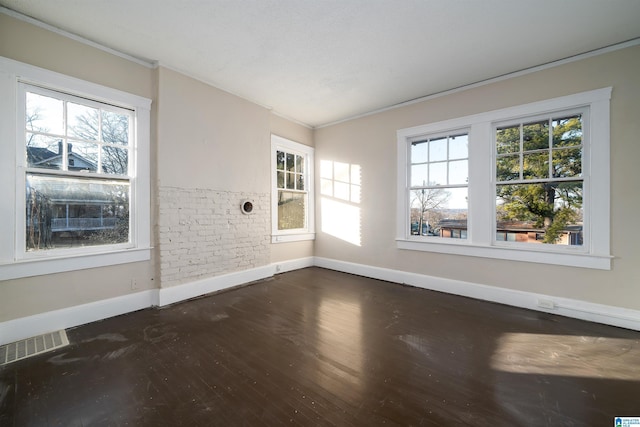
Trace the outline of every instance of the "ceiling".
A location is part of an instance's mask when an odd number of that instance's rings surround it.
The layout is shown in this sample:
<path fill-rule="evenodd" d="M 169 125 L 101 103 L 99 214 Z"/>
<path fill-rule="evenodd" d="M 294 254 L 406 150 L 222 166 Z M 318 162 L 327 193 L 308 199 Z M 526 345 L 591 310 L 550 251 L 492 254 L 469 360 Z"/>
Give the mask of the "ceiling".
<path fill-rule="evenodd" d="M 73 34 L 132 56 L 171 68 L 269 108 L 281 115 L 315 127 L 357 116 L 415 99 L 635 39 L 640 38 L 640 1 L 636 0 L 182 0 L 0 0 L 0 5 Z"/>

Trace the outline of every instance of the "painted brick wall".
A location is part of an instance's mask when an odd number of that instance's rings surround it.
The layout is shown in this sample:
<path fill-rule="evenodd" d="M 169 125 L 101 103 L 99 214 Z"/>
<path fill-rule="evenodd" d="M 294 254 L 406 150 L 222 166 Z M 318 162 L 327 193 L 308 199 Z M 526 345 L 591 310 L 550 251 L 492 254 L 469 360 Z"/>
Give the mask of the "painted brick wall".
<path fill-rule="evenodd" d="M 202 189 L 190 189 L 171 187 L 161 187 L 159 191 L 159 241 L 161 285 L 167 287 L 204 278 L 266 265 L 270 259 L 270 199 L 268 193 L 243 193 Z M 252 215 L 244 215 L 240 209 L 241 202 L 246 199 L 254 200 L 254 209 Z"/>

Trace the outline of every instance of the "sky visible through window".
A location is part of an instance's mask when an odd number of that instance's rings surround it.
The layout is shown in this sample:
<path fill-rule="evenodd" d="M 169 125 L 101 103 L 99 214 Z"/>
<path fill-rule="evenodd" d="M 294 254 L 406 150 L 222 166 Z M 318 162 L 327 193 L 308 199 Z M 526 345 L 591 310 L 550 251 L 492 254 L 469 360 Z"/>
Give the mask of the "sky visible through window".
<path fill-rule="evenodd" d="M 418 141 L 411 145 L 411 187 L 430 186 L 443 186 L 449 194 L 445 207 L 449 209 L 468 209 L 467 188 L 452 188 L 447 186 L 468 185 L 468 134 L 454 135 Z"/>

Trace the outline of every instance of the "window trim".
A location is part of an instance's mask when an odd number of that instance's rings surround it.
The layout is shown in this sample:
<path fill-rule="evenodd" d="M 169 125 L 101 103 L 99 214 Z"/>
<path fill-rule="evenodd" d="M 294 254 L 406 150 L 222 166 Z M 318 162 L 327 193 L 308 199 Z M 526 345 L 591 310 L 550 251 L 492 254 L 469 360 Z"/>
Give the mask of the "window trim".
<path fill-rule="evenodd" d="M 271 243 L 279 243 L 310 240 L 315 240 L 315 202 L 314 189 L 315 185 L 314 164 L 314 148 L 276 135 L 272 133 L 271 138 L 271 215 L 272 232 Z M 307 199 L 306 228 L 287 230 L 278 230 L 278 207 L 277 202 L 278 198 L 277 177 L 276 165 L 277 163 L 277 151 L 283 151 L 304 156 L 305 160 L 305 164 L 307 189 Z"/>
<path fill-rule="evenodd" d="M 572 115 L 581 114 L 583 122 L 582 165 L 582 176 L 576 179 L 556 178 L 551 177 L 540 180 L 549 182 L 580 181 L 583 186 L 584 200 L 583 205 L 589 205 L 591 166 L 587 159 L 591 145 L 590 126 L 590 110 L 588 106 L 565 109 L 539 115 L 520 117 L 514 119 L 492 123 L 492 132 L 493 160 L 492 185 L 495 192 L 496 185 L 523 184 L 537 182 L 521 179 L 510 181 L 497 181 L 496 175 L 497 155 L 495 147 L 497 129 L 506 125 L 520 124 L 524 122 L 537 121 L 544 119 L 549 119 L 554 116 L 570 114 Z M 543 245 L 541 250 L 552 252 L 564 252 L 589 254 L 588 245 L 574 246 L 558 246 Z M 530 249 L 530 243 L 511 241 L 498 241 L 494 232 L 492 238 L 492 245 L 499 247 Z M 590 209 L 583 209 L 583 235 L 585 241 L 590 242 Z M 494 200 L 493 219 L 492 224 L 497 224 L 495 205 Z"/>
<path fill-rule="evenodd" d="M 0 207 L 0 217 L 5 218 L 0 223 L 0 280 L 4 280 L 149 260 L 151 248 L 150 211 L 150 99 L 33 66 L 6 58 L 0 57 L 0 139 L 15 143 L 2 145 L 0 160 L 0 178 L 6 185 L 0 188 L 0 197 L 7 202 Z M 18 252 L 23 235 L 18 226 L 21 217 L 18 204 L 24 202 L 23 187 L 18 188 L 20 182 L 24 183 L 25 168 L 24 153 L 19 147 L 24 147 L 24 125 L 21 121 L 25 115 L 17 110 L 25 103 L 20 97 L 19 83 L 39 87 L 127 109 L 133 111 L 133 120 L 135 144 L 131 149 L 133 161 L 130 180 L 131 190 L 130 203 L 134 212 L 131 219 L 130 238 L 131 244 L 95 246 L 71 251 L 44 251 L 40 254 L 25 256 Z"/>
<path fill-rule="evenodd" d="M 610 240 L 610 103 L 612 87 L 575 94 L 404 129 L 397 130 L 397 203 L 396 242 L 399 249 L 413 250 L 472 256 L 607 270 L 611 269 Z M 494 131 L 497 123 L 585 107 L 589 109 L 588 130 L 590 138 L 583 154 L 585 169 L 584 183 L 590 187 L 585 192 L 585 217 L 589 219 L 587 234 L 589 238 L 584 247 L 544 247 L 540 245 L 526 247 L 496 244 L 493 225 L 487 228 L 487 224 L 495 224 L 495 164 Z M 409 145 L 411 140 L 420 136 L 452 131 L 469 127 L 469 212 L 467 240 L 459 239 L 440 239 L 427 241 L 421 236 L 409 235 L 408 189 Z M 597 228 L 593 224 L 605 224 Z M 598 204 L 589 201 L 598 199 Z"/>
<path fill-rule="evenodd" d="M 18 131 L 16 151 L 18 155 L 16 160 L 19 170 L 25 171 L 16 175 L 16 206 L 23 206 L 27 203 L 25 197 L 26 177 L 29 173 L 52 177 L 85 179 L 94 180 L 112 180 L 126 182 L 129 186 L 131 195 L 133 191 L 132 183 L 134 176 L 133 169 L 136 161 L 135 152 L 135 145 L 127 147 L 129 161 L 127 175 L 104 173 L 100 170 L 90 174 L 84 174 L 61 169 L 44 170 L 39 168 L 29 167 L 24 156 L 24 143 L 27 131 L 24 126 L 26 118 L 24 114 L 26 109 L 24 103 L 28 92 L 55 98 L 67 102 L 78 102 L 108 111 L 114 109 L 125 110 L 131 119 L 129 134 L 129 139 L 136 142 L 135 136 L 134 111 L 98 102 L 88 99 L 81 99 L 74 95 L 68 93 L 50 90 L 46 88 L 25 83 L 18 79 L 18 116 L 17 121 Z M 18 260 L 42 259 L 53 256 L 62 257 L 82 256 L 87 254 L 109 252 L 116 250 L 135 248 L 135 243 L 132 238 L 137 224 L 136 220 L 138 213 L 137 207 L 129 211 L 131 216 L 128 241 L 123 243 L 81 247 L 42 249 L 35 251 L 27 251 L 20 224 L 26 224 L 26 213 L 24 209 L 16 209 L 16 246 L 15 255 Z M 95 143 L 101 146 L 103 142 L 99 141 Z"/>

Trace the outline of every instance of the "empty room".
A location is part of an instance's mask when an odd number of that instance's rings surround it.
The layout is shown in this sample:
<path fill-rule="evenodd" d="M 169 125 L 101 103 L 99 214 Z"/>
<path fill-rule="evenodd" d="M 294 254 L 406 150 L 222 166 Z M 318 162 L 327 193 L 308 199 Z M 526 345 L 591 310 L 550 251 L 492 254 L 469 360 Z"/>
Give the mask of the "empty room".
<path fill-rule="evenodd" d="M 0 415 L 0 426 L 166 426 L 315 425 L 624 426 L 640 424 L 640 252 L 635 230 L 640 210 L 638 163 L 640 156 L 640 2 L 633 0 L 325 0 L 159 1 L 155 0 L 0 0 Z"/>

